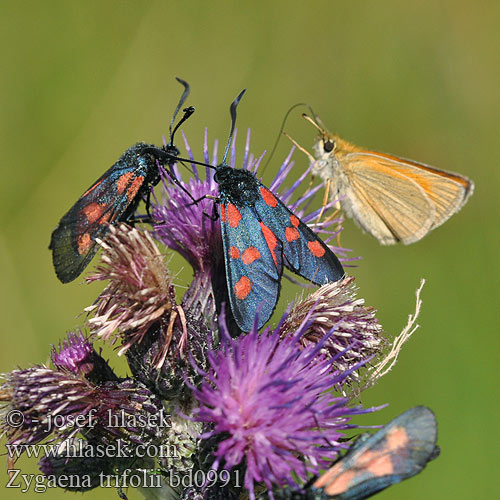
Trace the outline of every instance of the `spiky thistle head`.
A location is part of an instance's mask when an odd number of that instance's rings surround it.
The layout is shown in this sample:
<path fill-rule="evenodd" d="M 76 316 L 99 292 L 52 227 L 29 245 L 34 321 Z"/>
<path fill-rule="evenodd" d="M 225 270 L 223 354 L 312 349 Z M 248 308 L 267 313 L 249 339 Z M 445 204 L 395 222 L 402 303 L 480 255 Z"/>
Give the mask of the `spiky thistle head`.
<path fill-rule="evenodd" d="M 232 339 L 224 326 L 222 347 L 208 353 L 209 368 L 202 386 L 193 392 L 200 405 L 194 411 L 194 418 L 208 425 L 208 431 L 202 436 L 207 439 L 216 437 L 214 469 L 223 466 L 229 470 L 241 464 L 245 466 L 244 484 L 253 500 L 255 483 L 263 482 L 269 490 L 275 485 L 295 484 L 297 478 L 305 479 L 308 473 L 315 473 L 347 446 L 340 440 L 345 429 L 353 427 L 349 422 L 351 416 L 369 411 L 358 407 L 349 407 L 347 399 L 335 395 L 328 389 L 341 383 L 347 374 L 335 371 L 331 360 L 321 353 L 321 346 L 310 345 L 300 348 L 299 343 L 306 330 L 300 328 L 293 334 L 282 337 L 279 329 L 265 331 L 260 335 L 255 329 L 248 334 Z"/>

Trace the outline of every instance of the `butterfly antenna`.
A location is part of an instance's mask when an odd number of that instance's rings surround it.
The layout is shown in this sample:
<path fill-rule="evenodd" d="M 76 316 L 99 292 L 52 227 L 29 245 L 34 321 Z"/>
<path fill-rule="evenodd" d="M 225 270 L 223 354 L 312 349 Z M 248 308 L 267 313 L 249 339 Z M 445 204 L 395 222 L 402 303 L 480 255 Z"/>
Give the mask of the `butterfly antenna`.
<path fill-rule="evenodd" d="M 312 114 L 316 117 L 316 115 L 313 110 L 311 106 L 307 103 L 297 103 L 290 108 L 286 113 L 283 120 L 282 124 L 275 142 L 266 162 L 261 171 L 263 173 L 267 167 L 271 160 L 277 148 L 285 127 L 287 119 L 293 110 L 301 106 L 307 107 Z"/>
<path fill-rule="evenodd" d="M 302 117 L 312 124 L 321 134 L 325 134 L 325 129 L 323 124 L 318 124 L 317 121 L 322 121 L 318 118 L 320 117 L 315 116 L 314 119 L 307 115 L 308 114 L 302 113 Z"/>
<path fill-rule="evenodd" d="M 246 91 L 244 88 L 240 93 L 235 99 L 232 103 L 230 107 L 231 123 L 231 128 L 229 136 L 228 141 L 224 154 L 222 164 L 226 164 L 227 157 L 232 141 L 235 127 L 236 119 L 236 110 L 239 103 L 242 97 Z"/>

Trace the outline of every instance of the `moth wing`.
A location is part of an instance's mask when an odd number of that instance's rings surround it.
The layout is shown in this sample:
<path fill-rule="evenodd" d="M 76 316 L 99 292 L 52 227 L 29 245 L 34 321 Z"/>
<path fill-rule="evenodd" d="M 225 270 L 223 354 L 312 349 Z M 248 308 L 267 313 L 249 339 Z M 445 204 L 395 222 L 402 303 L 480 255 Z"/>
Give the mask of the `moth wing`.
<path fill-rule="evenodd" d="M 263 196 L 256 201 L 255 208 L 259 217 L 281 242 L 286 266 L 299 275 L 318 285 L 322 285 L 328 282 L 334 282 L 343 278 L 345 274 L 342 266 L 337 257 L 319 237 L 304 223 L 296 216 L 276 197 L 265 187 L 261 184 L 260 191 Z"/>
<path fill-rule="evenodd" d="M 283 269 L 281 242 L 274 238 L 270 229 L 262 225 L 252 207 L 235 207 L 235 205 L 220 203 L 221 225 L 229 298 L 233 315 L 240 329 L 246 332 L 251 331 L 257 313 L 259 315 L 258 328 L 262 327 L 268 320 L 273 312 L 279 297 L 281 276 Z"/>
<path fill-rule="evenodd" d="M 432 228 L 437 227 L 443 223 L 461 208 L 466 202 L 474 189 L 474 183 L 466 177 L 459 174 L 438 169 L 434 167 L 421 163 L 382 153 L 357 153 L 361 158 L 367 155 L 376 158 L 379 163 L 392 169 L 407 177 L 417 183 L 424 191 L 433 204 L 435 209 L 435 218 Z"/>
<path fill-rule="evenodd" d="M 343 458 L 315 481 L 314 487 L 323 489 L 331 497 L 341 500 L 362 500 L 391 485 L 413 476 L 420 472 L 428 462 L 437 456 L 439 449 L 436 445 L 437 435 L 437 425 L 434 414 L 426 407 L 421 406 L 410 409 L 396 418 L 387 425 L 359 444 L 355 443 Z"/>
<path fill-rule="evenodd" d="M 98 250 L 96 243 L 96 238 L 104 238 L 109 229 L 107 224 L 121 219 L 133 202 L 145 179 L 145 173 L 142 167 L 134 169 L 118 163 L 112 167 L 82 195 L 79 199 L 62 218 L 52 235 L 49 247 L 53 253 L 53 263 L 58 278 L 64 283 L 70 282 L 80 275 Z"/>
<path fill-rule="evenodd" d="M 378 239 L 381 244 L 393 244 L 399 241 L 409 244 L 419 240 L 431 230 L 434 224 L 436 213 L 434 205 L 422 187 L 413 179 L 395 170 L 386 164 L 382 163 L 376 155 L 364 153 L 354 153 L 347 155 L 343 170 L 349 179 L 347 197 L 349 205 L 348 211 L 364 230 Z"/>

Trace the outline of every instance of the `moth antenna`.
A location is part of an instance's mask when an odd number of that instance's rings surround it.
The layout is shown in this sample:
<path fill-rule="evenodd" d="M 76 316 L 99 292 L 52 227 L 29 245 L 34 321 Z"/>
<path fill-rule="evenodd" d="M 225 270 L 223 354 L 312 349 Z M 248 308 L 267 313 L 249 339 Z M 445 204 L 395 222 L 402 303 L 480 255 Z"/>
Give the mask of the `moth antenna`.
<path fill-rule="evenodd" d="M 242 97 L 246 91 L 244 88 L 236 98 L 235 98 L 230 107 L 231 123 L 231 128 L 229 136 L 227 145 L 223 157 L 222 164 L 226 164 L 227 157 L 232 141 L 235 127 L 236 119 L 236 110 L 239 103 Z"/>
<path fill-rule="evenodd" d="M 187 117 L 185 109 L 185 114 L 183 118 L 174 130 L 173 129 L 174 123 L 178 113 L 186 100 L 190 93 L 190 85 L 185 81 L 178 77 L 175 77 L 178 82 L 184 86 L 184 90 L 172 117 L 172 119 L 169 128 L 170 141 L 170 145 L 173 145 L 173 137 L 180 124 L 186 120 L 194 111 L 194 107 Z"/>
<path fill-rule="evenodd" d="M 312 108 L 308 103 L 297 103 L 289 108 L 284 117 L 282 124 L 275 142 L 266 162 L 261 171 L 263 173 L 267 167 L 271 160 L 276 150 L 285 127 L 287 119 L 292 111 L 298 107 L 303 106 L 307 107 L 314 117 L 317 118 L 317 117 Z"/>
<path fill-rule="evenodd" d="M 188 107 L 183 110 L 184 114 L 184 115 L 175 127 L 170 137 L 170 146 L 173 146 L 173 139 L 176 132 L 182 124 L 183 123 L 195 112 L 195 108 L 193 106 L 189 106 L 191 107 Z"/>

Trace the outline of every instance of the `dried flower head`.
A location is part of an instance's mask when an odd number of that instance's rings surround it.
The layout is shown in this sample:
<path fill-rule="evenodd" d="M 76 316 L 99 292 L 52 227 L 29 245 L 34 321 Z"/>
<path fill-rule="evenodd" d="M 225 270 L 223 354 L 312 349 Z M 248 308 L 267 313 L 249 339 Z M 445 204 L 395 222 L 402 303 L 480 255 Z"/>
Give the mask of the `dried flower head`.
<path fill-rule="evenodd" d="M 100 241 L 103 251 L 100 264 L 95 273 L 87 278 L 87 282 L 108 280 L 109 283 L 93 305 L 85 309 L 95 315 L 89 321 L 90 328 L 98 336 L 108 340 L 115 332 L 125 334 L 124 344 L 118 354 L 124 353 L 133 344 L 142 340 L 149 329 L 156 323 L 162 320 L 164 327 L 164 346 L 157 360 L 158 366 L 163 362 L 171 341 L 175 321 L 183 322 L 184 316 L 177 306 L 175 299 L 175 289 L 164 261 L 164 259 L 150 233 L 140 231 L 125 224 L 115 226 L 110 226 L 110 232 L 105 242 Z"/>
<path fill-rule="evenodd" d="M 365 362 L 381 351 L 385 346 L 387 341 L 383 334 L 382 329 L 375 316 L 375 311 L 372 307 L 366 306 L 363 298 L 357 298 L 353 277 L 347 277 L 341 281 L 324 285 L 314 292 L 298 301 L 293 305 L 281 327 L 281 335 L 286 335 L 298 329 L 304 323 L 305 334 L 301 338 L 300 342 L 302 346 L 323 342 L 322 352 L 329 357 L 334 359 L 334 366 L 339 370 L 346 373 L 361 362 Z M 359 378 L 359 372 L 355 369 L 346 380 Z M 329 335 L 328 340 L 324 341 L 325 335 Z"/>

